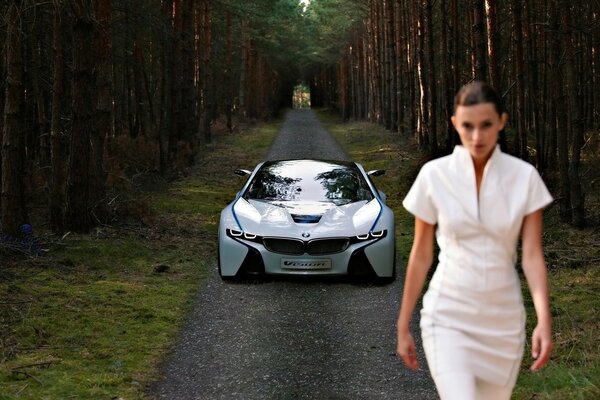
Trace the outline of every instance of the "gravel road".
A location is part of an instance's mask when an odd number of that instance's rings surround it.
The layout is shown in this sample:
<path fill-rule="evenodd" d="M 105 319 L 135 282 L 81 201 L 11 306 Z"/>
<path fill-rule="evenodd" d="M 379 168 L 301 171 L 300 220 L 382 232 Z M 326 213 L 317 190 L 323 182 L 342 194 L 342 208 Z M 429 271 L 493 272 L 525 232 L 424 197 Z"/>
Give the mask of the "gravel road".
<path fill-rule="evenodd" d="M 393 283 L 385 286 L 359 285 L 342 280 L 273 280 L 262 283 L 223 283 L 215 271 L 202 286 L 177 345 L 163 365 L 163 379 L 150 389 L 150 395 L 157 399 L 438 399 L 426 368 L 415 372 L 408 370 L 395 355 L 395 324 L 401 296 L 402 266 L 398 266 L 398 279 Z M 289 112 L 279 135 L 270 148 L 268 158 L 273 159 L 310 157 L 347 160 L 348 156 L 328 133 L 311 110 L 294 110 Z M 421 353 L 422 365 L 427 365 Z"/>

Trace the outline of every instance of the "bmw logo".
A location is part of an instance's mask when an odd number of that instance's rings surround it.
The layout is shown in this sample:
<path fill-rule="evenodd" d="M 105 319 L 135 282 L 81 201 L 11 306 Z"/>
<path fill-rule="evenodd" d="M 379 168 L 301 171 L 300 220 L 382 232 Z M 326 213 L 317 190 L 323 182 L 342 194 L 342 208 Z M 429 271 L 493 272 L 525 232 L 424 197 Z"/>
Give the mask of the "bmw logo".
<path fill-rule="evenodd" d="M 306 232 L 303 232 L 302 235 L 303 238 L 308 238 L 310 237 L 310 233 Z"/>

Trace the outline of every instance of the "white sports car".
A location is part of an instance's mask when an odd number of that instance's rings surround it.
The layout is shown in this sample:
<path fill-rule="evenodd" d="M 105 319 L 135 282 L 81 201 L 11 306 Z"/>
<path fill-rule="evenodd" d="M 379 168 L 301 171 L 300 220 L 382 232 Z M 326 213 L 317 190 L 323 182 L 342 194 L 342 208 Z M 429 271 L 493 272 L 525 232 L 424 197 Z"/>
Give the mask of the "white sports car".
<path fill-rule="evenodd" d="M 268 161 L 259 164 L 253 171 L 235 170 L 236 174 L 250 176 L 247 181 L 231 203 L 220 213 L 218 265 L 220 275 L 224 280 L 266 275 L 288 275 L 305 276 L 346 275 L 391 282 L 395 277 L 395 236 L 393 211 L 385 205 L 385 194 L 377 190 L 370 178 L 385 173 L 379 170 L 366 172 L 360 164 L 354 162 L 315 160 L 294 160 Z"/>

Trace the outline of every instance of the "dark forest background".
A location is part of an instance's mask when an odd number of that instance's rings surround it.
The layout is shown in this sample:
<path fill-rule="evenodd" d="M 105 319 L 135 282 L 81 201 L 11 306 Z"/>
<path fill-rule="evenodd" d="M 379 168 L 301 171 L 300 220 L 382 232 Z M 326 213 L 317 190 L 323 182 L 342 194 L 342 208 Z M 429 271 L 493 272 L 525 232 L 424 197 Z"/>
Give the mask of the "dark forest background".
<path fill-rule="evenodd" d="M 533 163 L 556 188 L 562 220 L 582 228 L 586 221 L 582 181 L 585 177 L 583 149 L 598 149 L 600 122 L 600 1 L 566 0 L 416 0 L 313 0 L 306 6 L 295 0 L 52 0 L 11 0 L 0 2 L 0 90 L 1 182 L 0 213 L 3 234 L 21 237 L 21 226 L 30 221 L 31 206 L 42 209 L 52 230 L 84 232 L 115 217 L 113 188 L 131 174 L 168 174 L 190 163 L 215 133 L 233 132 L 254 121 L 269 119 L 291 105 L 294 86 L 304 83 L 310 87 L 312 107 L 332 107 L 346 119 L 369 120 L 411 137 L 433 157 L 450 152 L 457 139 L 449 124 L 454 94 L 460 86 L 474 79 L 487 80 L 505 96 L 511 122 L 500 143 L 509 152 Z"/>

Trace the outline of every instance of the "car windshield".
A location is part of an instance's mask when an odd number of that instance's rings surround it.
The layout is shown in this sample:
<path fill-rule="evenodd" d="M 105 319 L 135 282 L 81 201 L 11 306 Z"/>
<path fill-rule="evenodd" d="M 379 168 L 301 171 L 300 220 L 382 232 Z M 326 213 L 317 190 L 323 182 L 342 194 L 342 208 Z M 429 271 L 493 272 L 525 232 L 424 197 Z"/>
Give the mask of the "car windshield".
<path fill-rule="evenodd" d="M 253 178 L 243 197 L 248 200 L 259 200 L 273 202 L 323 202 L 334 203 L 338 205 L 361 201 L 371 201 L 374 197 L 366 181 L 356 166 L 351 163 L 346 163 L 305 160 L 295 160 L 293 161 L 274 161 L 265 163 Z"/>

